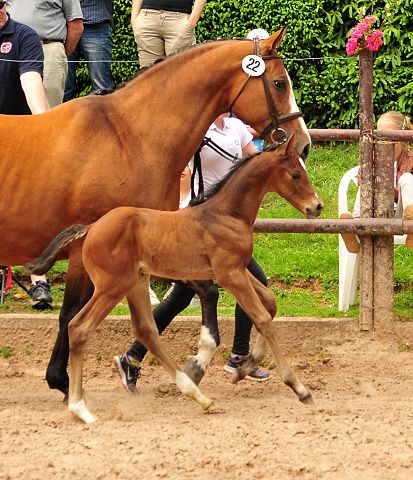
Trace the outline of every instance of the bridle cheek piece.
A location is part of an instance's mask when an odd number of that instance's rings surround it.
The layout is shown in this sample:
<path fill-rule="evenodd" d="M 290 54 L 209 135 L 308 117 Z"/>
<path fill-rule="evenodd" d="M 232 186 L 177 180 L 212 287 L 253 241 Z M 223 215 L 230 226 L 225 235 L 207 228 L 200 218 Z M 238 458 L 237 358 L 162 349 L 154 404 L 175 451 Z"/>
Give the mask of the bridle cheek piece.
<path fill-rule="evenodd" d="M 267 100 L 269 106 L 271 122 L 264 129 L 260 134 L 260 138 L 264 139 L 271 130 L 271 135 L 270 137 L 272 142 L 281 145 L 287 140 L 287 132 L 283 129 L 279 127 L 279 124 L 288 121 L 304 116 L 301 111 L 285 114 L 278 117 L 275 106 L 274 101 L 271 95 L 267 78 L 265 71 L 261 75 Z M 259 40 L 257 37 L 253 39 L 255 55 L 263 59 L 264 60 L 281 59 L 281 56 L 277 54 L 262 56 L 259 50 Z M 228 109 L 231 113 L 232 108 L 246 86 L 251 77 L 250 74 L 246 81 Z"/>

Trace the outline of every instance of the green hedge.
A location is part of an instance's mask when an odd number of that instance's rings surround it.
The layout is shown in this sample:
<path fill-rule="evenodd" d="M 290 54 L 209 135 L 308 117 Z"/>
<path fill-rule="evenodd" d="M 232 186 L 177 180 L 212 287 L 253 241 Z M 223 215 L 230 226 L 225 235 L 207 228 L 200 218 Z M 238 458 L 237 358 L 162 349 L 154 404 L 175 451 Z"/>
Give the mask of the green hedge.
<path fill-rule="evenodd" d="M 320 128 L 328 127 L 351 128 L 358 126 L 358 55 L 347 56 L 345 49 L 349 31 L 365 14 L 372 14 L 385 21 L 383 27 L 385 44 L 374 56 L 374 107 L 377 114 L 390 109 L 396 109 L 410 115 L 413 101 L 413 64 L 409 63 L 413 53 L 413 10 L 410 0 L 369 1 L 353 0 L 350 5 L 348 0 L 210 0 L 206 5 L 197 28 L 197 38 L 199 42 L 220 37 L 228 38 L 245 36 L 252 28 L 263 28 L 272 33 L 288 23 L 289 29 L 280 49 L 293 82 L 297 101 L 309 126 Z M 130 22 L 131 1 L 115 0 L 115 11 L 113 29 L 114 44 L 112 68 L 116 85 L 125 81 L 139 66 L 138 62 L 128 63 L 132 60 L 137 60 L 137 53 Z M 87 68 L 84 64 L 78 70 L 76 91 L 79 96 L 90 92 Z"/>

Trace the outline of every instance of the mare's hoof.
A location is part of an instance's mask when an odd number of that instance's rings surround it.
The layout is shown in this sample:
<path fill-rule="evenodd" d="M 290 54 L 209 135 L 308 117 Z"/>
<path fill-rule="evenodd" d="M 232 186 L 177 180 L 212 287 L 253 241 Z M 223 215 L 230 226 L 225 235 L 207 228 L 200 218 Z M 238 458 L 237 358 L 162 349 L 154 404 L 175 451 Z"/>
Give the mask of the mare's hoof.
<path fill-rule="evenodd" d="M 185 367 L 185 371 L 189 378 L 198 386 L 204 376 L 205 372 L 199 365 L 196 359 L 196 357 L 191 357 L 186 363 Z"/>
<path fill-rule="evenodd" d="M 68 395 L 69 389 L 69 378 L 66 371 L 62 372 L 61 374 L 53 369 L 48 368 L 46 372 L 46 380 L 50 389 L 60 390 L 64 395 Z"/>
<path fill-rule="evenodd" d="M 311 395 L 312 394 L 307 394 L 309 395 L 299 399 L 303 404 L 310 405 L 314 405 L 315 403 Z"/>
<path fill-rule="evenodd" d="M 68 402 L 69 396 L 67 392 L 64 396 L 63 401 L 64 404 L 67 404 Z"/>

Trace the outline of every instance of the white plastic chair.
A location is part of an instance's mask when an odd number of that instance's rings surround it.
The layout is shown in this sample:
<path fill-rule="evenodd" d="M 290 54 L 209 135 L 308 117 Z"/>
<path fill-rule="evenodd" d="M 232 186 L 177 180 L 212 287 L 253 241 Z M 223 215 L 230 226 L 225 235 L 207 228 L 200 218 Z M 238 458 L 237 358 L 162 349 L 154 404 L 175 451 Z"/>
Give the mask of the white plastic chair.
<path fill-rule="evenodd" d="M 347 311 L 350 305 L 355 305 L 358 284 L 360 255 L 348 252 L 340 235 L 339 236 L 339 311 Z M 357 178 L 359 167 L 357 166 L 346 172 L 340 181 L 338 195 L 338 206 L 339 216 L 343 213 L 349 211 L 348 204 L 348 190 L 351 182 L 358 184 Z M 394 244 L 405 244 L 406 240 L 406 235 L 394 235 Z"/>

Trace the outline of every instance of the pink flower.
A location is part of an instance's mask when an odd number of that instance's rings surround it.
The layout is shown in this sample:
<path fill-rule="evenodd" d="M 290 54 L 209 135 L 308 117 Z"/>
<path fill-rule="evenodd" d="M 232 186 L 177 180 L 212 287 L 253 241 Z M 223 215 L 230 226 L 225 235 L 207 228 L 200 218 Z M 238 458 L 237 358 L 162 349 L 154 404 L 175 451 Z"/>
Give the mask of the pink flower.
<path fill-rule="evenodd" d="M 346 46 L 346 51 L 348 55 L 351 55 L 357 53 L 357 45 L 358 47 L 357 41 L 356 39 L 350 38 L 347 43 Z"/>
<path fill-rule="evenodd" d="M 366 37 L 365 42 L 365 48 L 366 48 L 373 51 L 377 51 L 380 46 L 383 45 L 382 35 L 383 35 L 381 31 L 375 31 L 370 34 L 370 35 Z"/>
<path fill-rule="evenodd" d="M 364 48 L 374 51 L 377 51 L 380 46 L 384 44 L 382 38 L 383 32 L 379 30 L 371 30 L 372 25 L 374 24 L 376 20 L 373 16 L 366 16 L 362 21 L 350 30 L 350 37 L 346 45 L 346 51 L 348 55 L 356 54 L 360 50 Z"/>

